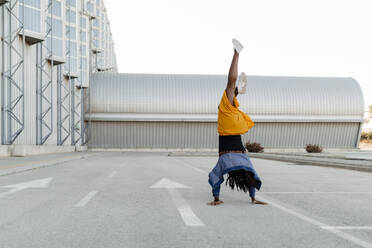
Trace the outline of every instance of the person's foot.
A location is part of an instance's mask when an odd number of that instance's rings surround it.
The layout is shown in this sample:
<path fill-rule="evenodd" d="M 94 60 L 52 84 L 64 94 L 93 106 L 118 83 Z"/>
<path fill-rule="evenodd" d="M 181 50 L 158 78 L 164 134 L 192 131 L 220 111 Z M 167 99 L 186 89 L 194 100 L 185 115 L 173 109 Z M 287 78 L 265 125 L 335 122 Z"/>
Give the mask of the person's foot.
<path fill-rule="evenodd" d="M 243 46 L 238 40 L 234 39 L 232 41 L 234 49 L 238 54 L 242 51 L 244 47 Z"/>
<path fill-rule="evenodd" d="M 242 72 L 239 77 L 238 84 L 238 93 L 241 94 L 245 94 L 246 90 L 247 82 L 247 75 L 243 72 Z"/>

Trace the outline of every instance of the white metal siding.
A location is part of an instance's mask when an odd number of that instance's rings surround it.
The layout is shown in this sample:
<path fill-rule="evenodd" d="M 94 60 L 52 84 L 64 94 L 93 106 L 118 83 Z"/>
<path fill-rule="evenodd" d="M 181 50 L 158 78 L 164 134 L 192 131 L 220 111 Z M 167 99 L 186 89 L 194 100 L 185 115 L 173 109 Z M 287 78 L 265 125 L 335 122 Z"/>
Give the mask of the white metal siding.
<path fill-rule="evenodd" d="M 220 75 L 164 75 L 142 74 L 110 74 L 97 74 L 92 77 L 91 92 L 91 112 L 85 116 L 92 121 L 92 138 L 88 146 L 95 147 L 118 148 L 216 148 L 218 144 L 217 123 L 217 108 L 226 85 L 226 76 Z M 237 96 L 240 103 L 240 109 L 250 115 L 256 124 L 248 133 L 242 136 L 244 141 L 258 142 L 268 148 L 301 148 L 308 144 L 317 144 L 330 148 L 356 148 L 359 134 L 359 128 L 363 120 L 364 101 L 360 86 L 353 78 L 270 77 L 250 76 L 248 80 L 248 94 Z"/>
<path fill-rule="evenodd" d="M 207 148 L 218 148 L 218 136 L 216 123 L 186 122 L 92 122 L 92 138 L 88 145 L 93 148 L 190 148 L 194 149 Z M 244 142 L 249 141 L 261 143 L 265 148 L 301 148 L 308 144 L 317 144 L 329 148 L 355 148 L 356 140 L 359 129 L 359 123 L 258 123 L 246 134 L 242 138 Z"/>
<path fill-rule="evenodd" d="M 35 46 L 30 46 L 26 45 L 25 50 L 25 71 L 24 94 L 25 100 L 24 98 L 25 103 L 24 107 L 25 115 L 25 130 L 23 131 L 15 142 L 15 144 L 36 144 L 36 83 L 36 51 Z"/>

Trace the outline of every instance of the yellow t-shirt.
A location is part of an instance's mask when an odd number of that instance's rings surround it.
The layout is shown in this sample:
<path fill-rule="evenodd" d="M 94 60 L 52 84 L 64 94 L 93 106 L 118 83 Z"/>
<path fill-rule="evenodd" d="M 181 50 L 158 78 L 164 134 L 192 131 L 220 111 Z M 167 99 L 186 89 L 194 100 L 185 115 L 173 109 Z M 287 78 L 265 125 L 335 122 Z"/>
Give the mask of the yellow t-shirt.
<path fill-rule="evenodd" d="M 227 97 L 226 91 L 225 90 L 219 106 L 218 117 L 218 131 L 219 135 L 223 136 L 230 135 L 238 135 L 246 133 L 251 128 L 254 126 L 254 122 L 250 118 L 249 116 L 238 109 L 239 103 L 234 95 L 234 106 L 232 105 Z"/>

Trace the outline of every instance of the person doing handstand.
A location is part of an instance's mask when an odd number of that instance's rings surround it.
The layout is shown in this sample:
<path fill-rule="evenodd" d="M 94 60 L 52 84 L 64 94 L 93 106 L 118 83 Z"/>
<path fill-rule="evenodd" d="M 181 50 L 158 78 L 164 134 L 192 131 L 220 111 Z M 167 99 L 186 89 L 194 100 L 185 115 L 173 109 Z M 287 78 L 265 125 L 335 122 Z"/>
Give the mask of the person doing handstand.
<path fill-rule="evenodd" d="M 246 153 L 240 135 L 245 133 L 255 125 L 249 116 L 239 110 L 239 104 L 236 97 L 239 93 L 244 94 L 246 90 L 247 78 L 243 72 L 239 78 L 238 86 L 235 85 L 238 78 L 238 66 L 239 54 L 243 48 L 240 42 L 233 38 L 234 53 L 229 72 L 227 85 L 218 108 L 218 122 L 219 144 L 219 158 L 217 164 L 209 174 L 209 179 L 208 181 L 212 188 L 212 192 L 214 200 L 207 205 L 217 205 L 225 203 L 219 199 L 220 187 L 224 180 L 224 175 L 228 173 L 226 184 L 233 189 L 241 190 L 245 192 L 249 192 L 252 204 L 261 204 L 266 205 L 266 203 L 255 199 L 255 191 L 260 189 L 262 183 L 253 166 L 250 159 Z"/>

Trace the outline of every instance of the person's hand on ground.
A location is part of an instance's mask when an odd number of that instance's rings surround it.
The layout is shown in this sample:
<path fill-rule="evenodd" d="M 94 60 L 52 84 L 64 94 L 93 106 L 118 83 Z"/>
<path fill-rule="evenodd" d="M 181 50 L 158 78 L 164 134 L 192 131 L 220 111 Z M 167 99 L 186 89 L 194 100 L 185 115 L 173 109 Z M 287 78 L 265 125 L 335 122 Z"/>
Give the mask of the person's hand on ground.
<path fill-rule="evenodd" d="M 267 205 L 268 205 L 268 203 L 254 199 L 252 199 L 252 204 Z"/>
<path fill-rule="evenodd" d="M 223 201 L 219 200 L 216 201 L 215 199 L 214 201 L 207 203 L 207 205 L 214 206 L 219 205 L 225 203 Z"/>

